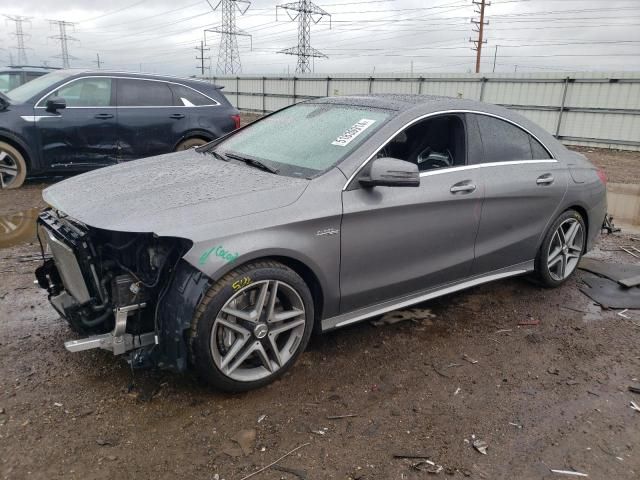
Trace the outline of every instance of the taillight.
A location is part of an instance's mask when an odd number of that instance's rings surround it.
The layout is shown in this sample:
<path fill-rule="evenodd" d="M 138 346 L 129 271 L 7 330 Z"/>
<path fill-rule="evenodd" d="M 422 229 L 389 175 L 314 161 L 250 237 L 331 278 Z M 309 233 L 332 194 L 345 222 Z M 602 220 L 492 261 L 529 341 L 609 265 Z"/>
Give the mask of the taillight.
<path fill-rule="evenodd" d="M 234 122 L 235 125 L 234 128 L 237 129 L 240 127 L 241 119 L 240 115 L 238 114 L 234 115 L 231 116 L 231 117 Z"/>
<path fill-rule="evenodd" d="M 607 178 L 606 174 L 602 169 L 598 169 L 597 172 L 597 174 L 603 184 L 606 185 L 607 183 Z"/>

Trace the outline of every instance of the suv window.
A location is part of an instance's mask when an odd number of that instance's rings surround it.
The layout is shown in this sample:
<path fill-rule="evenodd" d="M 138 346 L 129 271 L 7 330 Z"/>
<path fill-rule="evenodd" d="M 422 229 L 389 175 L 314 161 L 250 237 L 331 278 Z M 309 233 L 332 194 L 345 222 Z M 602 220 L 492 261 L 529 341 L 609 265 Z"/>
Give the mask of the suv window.
<path fill-rule="evenodd" d="M 170 84 L 170 87 L 173 93 L 174 101 L 174 106 L 194 106 L 215 105 L 217 102 L 194 90 L 185 86 L 177 84 Z"/>
<path fill-rule="evenodd" d="M 104 77 L 96 77 L 92 78 L 83 78 L 72 82 L 60 88 L 49 95 L 40 104 L 45 105 L 47 100 L 53 97 L 60 97 L 64 98 L 68 107 L 102 107 L 111 105 L 111 89 L 112 79 Z"/>
<path fill-rule="evenodd" d="M 438 117 L 427 119 L 412 126 L 397 135 L 378 153 L 378 157 L 386 156 L 400 159 L 417 164 L 420 171 L 466 165 L 465 129 L 463 120 L 458 115 L 444 115 Z"/>
<path fill-rule="evenodd" d="M 21 83 L 20 72 L 6 72 L 4 73 L 0 73 L 0 92 L 5 93 L 19 86 Z"/>
<path fill-rule="evenodd" d="M 173 106 L 173 96 L 168 84 L 166 82 L 136 79 L 118 79 L 117 96 L 117 102 L 119 107 L 128 106 Z"/>
<path fill-rule="evenodd" d="M 520 128 L 510 123 L 494 117 L 483 115 L 476 115 L 484 150 L 484 162 L 500 162 L 539 159 L 547 159 L 551 158 L 547 151 L 536 139 Z"/>

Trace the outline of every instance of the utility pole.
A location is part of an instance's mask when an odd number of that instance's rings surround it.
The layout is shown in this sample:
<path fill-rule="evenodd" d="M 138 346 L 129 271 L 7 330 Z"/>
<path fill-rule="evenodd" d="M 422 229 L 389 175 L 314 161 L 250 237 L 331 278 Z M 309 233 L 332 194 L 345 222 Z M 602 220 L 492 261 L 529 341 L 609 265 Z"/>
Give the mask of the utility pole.
<path fill-rule="evenodd" d="M 237 28 L 236 23 L 236 12 L 244 15 L 251 5 L 250 0 L 220 0 L 215 7 L 207 0 L 213 11 L 220 9 L 222 18 L 222 26 L 204 30 L 206 45 L 206 32 L 220 33 L 221 35 L 217 66 L 217 72 L 223 74 L 237 74 L 241 72 L 241 62 L 238 47 L 237 36 L 246 36 L 251 38 L 251 35 Z"/>
<path fill-rule="evenodd" d="M 276 22 L 277 18 L 278 9 L 282 9 L 286 10 L 287 14 L 292 21 L 298 21 L 298 45 L 278 52 L 284 54 L 298 56 L 297 60 L 296 73 L 310 73 L 312 70 L 309 58 L 328 58 L 326 55 L 311 47 L 310 37 L 311 23 L 317 24 L 323 17 L 328 16 L 330 21 L 330 29 L 331 27 L 331 15 L 327 12 L 309 0 L 299 0 L 297 1 L 276 6 Z"/>
<path fill-rule="evenodd" d="M 196 50 L 199 50 L 200 54 L 200 56 L 195 56 L 196 60 L 200 60 L 201 62 L 200 68 L 201 70 L 201 75 L 204 76 L 205 67 L 204 64 L 205 59 L 210 61 L 210 57 L 205 57 L 204 54 L 204 50 L 208 51 L 211 49 L 209 48 L 205 48 L 204 45 L 204 41 L 202 40 L 200 41 L 200 45 L 199 47 L 195 47 Z"/>
<path fill-rule="evenodd" d="M 484 37 L 484 25 L 488 25 L 489 21 L 485 22 L 485 8 L 491 5 L 487 0 L 472 0 L 472 2 L 477 8 L 474 12 L 479 15 L 479 20 L 471 19 L 471 23 L 474 24 L 474 31 L 478 33 L 478 40 L 470 39 L 468 40 L 475 45 L 471 48 L 477 52 L 476 59 L 476 65 L 475 72 L 480 73 L 480 68 L 482 45 L 488 41 Z"/>
<path fill-rule="evenodd" d="M 16 15 L 4 15 L 8 20 L 14 22 L 15 26 L 15 32 L 13 35 L 16 39 L 17 46 L 13 47 L 17 49 L 17 60 L 19 65 L 27 65 L 28 63 L 26 53 L 26 49 L 24 41 L 26 36 L 30 38 L 30 35 L 24 33 L 23 28 L 23 23 L 30 21 L 29 17 L 27 17 Z"/>
<path fill-rule="evenodd" d="M 75 23 L 69 22 L 62 20 L 50 20 L 50 24 L 53 25 L 58 26 L 59 30 L 59 35 L 50 37 L 60 42 L 61 50 L 61 55 L 55 57 L 62 58 L 63 68 L 70 68 L 70 59 L 74 59 L 77 58 L 70 55 L 68 49 L 68 41 L 77 41 L 77 39 L 67 34 L 67 27 L 73 28 L 75 25 Z"/>
<path fill-rule="evenodd" d="M 92 62 L 97 64 L 97 68 L 100 69 L 101 69 L 102 62 L 101 62 L 99 53 L 96 53 L 96 61 Z"/>
<path fill-rule="evenodd" d="M 495 48 L 494 56 L 493 65 L 492 73 L 495 73 L 496 64 L 497 54 L 498 49 L 499 45 L 496 45 Z"/>

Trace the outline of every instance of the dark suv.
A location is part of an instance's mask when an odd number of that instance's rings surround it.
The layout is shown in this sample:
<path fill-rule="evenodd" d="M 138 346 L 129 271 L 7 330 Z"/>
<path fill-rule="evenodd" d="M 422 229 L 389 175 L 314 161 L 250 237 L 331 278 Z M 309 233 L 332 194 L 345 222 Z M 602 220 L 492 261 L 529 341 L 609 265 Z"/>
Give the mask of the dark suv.
<path fill-rule="evenodd" d="M 78 172 L 126 161 L 194 147 L 215 139 L 237 128 L 240 122 L 239 113 L 227 100 L 217 86 L 201 81 L 151 75 L 99 71 L 59 70 L 36 79 L 0 96 L 0 187 L 17 189 L 28 175 Z"/>

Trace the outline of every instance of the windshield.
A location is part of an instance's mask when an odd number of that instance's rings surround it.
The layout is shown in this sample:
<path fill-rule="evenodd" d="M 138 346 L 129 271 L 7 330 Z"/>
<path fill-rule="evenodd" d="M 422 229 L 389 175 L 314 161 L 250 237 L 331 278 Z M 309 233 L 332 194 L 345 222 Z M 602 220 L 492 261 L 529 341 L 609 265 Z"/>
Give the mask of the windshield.
<path fill-rule="evenodd" d="M 379 109 L 361 108 L 345 105 L 321 104 L 305 104 L 296 105 L 278 112 L 244 129 L 217 146 L 216 151 L 224 155 L 258 161 L 284 175 L 306 177 L 314 176 L 325 171 L 339 162 L 376 131 L 390 116 L 391 112 Z"/>
<path fill-rule="evenodd" d="M 6 94 L 13 103 L 23 103 L 40 93 L 48 93 L 45 90 L 62 80 L 73 75 L 77 74 L 77 71 L 57 71 L 39 77 L 18 87 L 11 90 Z"/>

